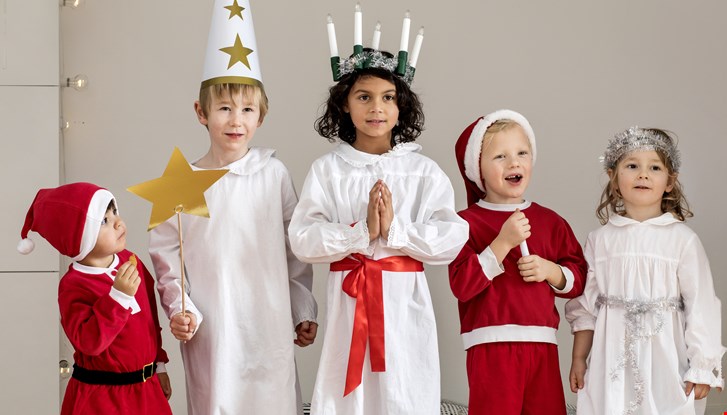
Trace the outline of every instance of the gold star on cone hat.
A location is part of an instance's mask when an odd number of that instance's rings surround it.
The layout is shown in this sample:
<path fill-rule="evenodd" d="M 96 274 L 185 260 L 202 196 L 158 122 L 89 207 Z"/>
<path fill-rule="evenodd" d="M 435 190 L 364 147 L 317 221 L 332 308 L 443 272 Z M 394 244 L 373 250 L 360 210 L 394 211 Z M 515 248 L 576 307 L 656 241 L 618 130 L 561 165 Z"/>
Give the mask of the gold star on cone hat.
<path fill-rule="evenodd" d="M 146 182 L 129 187 L 127 190 L 153 203 L 148 230 L 152 229 L 178 213 L 185 213 L 209 218 L 209 211 L 204 194 L 205 190 L 226 174 L 229 170 L 193 170 L 179 149 L 175 148 L 162 176 Z"/>
<path fill-rule="evenodd" d="M 262 81 L 259 58 L 249 0 L 215 0 L 206 52 L 202 83 L 202 88 L 212 85 L 226 83 L 246 84 L 262 87 Z"/>

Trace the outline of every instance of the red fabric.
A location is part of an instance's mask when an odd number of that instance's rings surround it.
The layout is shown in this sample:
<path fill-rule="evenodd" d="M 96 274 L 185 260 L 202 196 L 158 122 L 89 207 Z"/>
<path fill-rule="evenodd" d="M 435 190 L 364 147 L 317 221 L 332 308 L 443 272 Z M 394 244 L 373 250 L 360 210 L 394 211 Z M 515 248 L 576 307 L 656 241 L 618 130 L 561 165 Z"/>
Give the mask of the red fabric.
<path fill-rule="evenodd" d="M 34 231 L 38 233 L 63 255 L 73 258 L 80 253 L 81 244 L 88 208 L 94 194 L 103 188 L 90 183 L 73 183 L 54 188 L 39 190 L 27 213 L 24 225 L 21 231 L 21 238 L 27 238 L 29 231 Z"/>
<path fill-rule="evenodd" d="M 458 256 L 449 266 L 449 276 L 451 289 L 458 300 L 462 334 L 481 327 L 509 325 L 537 326 L 558 328 L 560 318 L 555 305 L 554 297 L 572 298 L 581 294 L 584 286 L 587 267 L 580 245 L 567 222 L 553 211 L 534 203 L 522 210 L 531 225 L 532 234 L 527 240 L 531 253 L 570 269 L 574 276 L 573 288 L 568 293 L 556 294 L 548 282 L 532 283 L 523 281 L 518 269 L 517 262 L 521 256 L 519 249 L 512 249 L 502 262 L 505 272 L 491 279 L 485 275 L 478 257 L 498 235 L 504 223 L 513 212 L 488 210 L 475 204 L 458 213 L 469 223 L 470 238 Z"/>
<path fill-rule="evenodd" d="M 465 173 L 464 157 L 471 133 L 476 125 L 483 117 L 479 117 L 462 132 L 455 145 L 455 155 L 460 172 L 464 180 L 467 198 L 467 205 L 470 206 L 484 197 L 484 192 L 481 191 L 475 183 L 468 179 Z"/>
<path fill-rule="evenodd" d="M 467 353 L 467 369 L 470 392 L 468 414 L 473 415 L 566 415 L 566 408 L 559 366 L 557 345 L 545 343 L 527 343 L 505 342 L 482 344 L 470 348 Z"/>
<path fill-rule="evenodd" d="M 330 271 L 350 271 L 344 279 L 342 289 L 350 296 L 356 299 L 356 305 L 352 337 L 349 355 L 344 396 L 348 394 L 361 384 L 367 340 L 369 342 L 371 367 L 373 372 L 385 372 L 385 333 L 382 276 L 382 271 L 401 272 L 420 272 L 424 270 L 422 262 L 406 256 L 395 256 L 374 260 L 360 254 L 353 254 L 330 265 Z"/>
<path fill-rule="evenodd" d="M 109 296 L 113 281 L 105 274 L 86 274 L 76 270 L 71 266 L 59 283 L 59 303 L 62 326 L 75 350 L 74 362 L 85 369 L 118 372 L 137 371 L 150 362 L 168 362 L 167 353 L 161 348 L 161 329 L 158 321 L 153 278 L 142 263 L 138 261 L 137 268 L 144 283 L 140 285 L 135 296 L 141 311 L 133 315 Z M 89 385 L 70 378 L 62 406 L 61 414 L 172 414 L 156 375 L 145 382 L 129 385 L 112 386 L 108 385 Z M 131 253 L 125 250 L 118 254 L 120 265 L 128 261 Z"/>

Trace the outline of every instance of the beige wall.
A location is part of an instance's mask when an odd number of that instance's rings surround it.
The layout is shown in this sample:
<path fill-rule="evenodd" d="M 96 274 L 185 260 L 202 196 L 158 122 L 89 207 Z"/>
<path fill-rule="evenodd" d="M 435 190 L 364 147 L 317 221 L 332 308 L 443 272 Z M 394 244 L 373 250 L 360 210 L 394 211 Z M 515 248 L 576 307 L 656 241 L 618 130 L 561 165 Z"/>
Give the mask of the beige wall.
<path fill-rule="evenodd" d="M 570 222 L 581 242 L 598 225 L 593 212 L 603 181 L 598 158 L 612 134 L 633 124 L 666 128 L 678 133 L 683 157 L 682 180 L 697 216 L 688 222 L 701 236 L 710 258 L 719 295 L 727 301 L 727 257 L 720 252 L 727 227 L 720 208 L 727 202 L 725 191 L 727 143 L 727 52 L 725 48 L 727 3 L 716 0 L 693 3 L 660 0 L 592 2 L 563 1 L 440 2 L 363 0 L 365 39 L 367 43 L 376 20 L 383 22 L 382 48 L 397 48 L 403 12 L 412 9 L 412 28 L 427 27 L 414 88 L 425 102 L 426 130 L 419 142 L 450 176 L 457 192 L 458 208 L 464 208 L 464 192 L 453 154 L 453 145 L 461 130 L 478 116 L 503 107 L 517 110 L 529 117 L 538 139 L 538 161 L 528 197 L 556 210 Z M 111 188 L 131 229 L 129 244 L 148 265 L 146 225 L 151 206 L 123 189 L 161 174 L 174 145 L 191 158 L 201 155 L 209 145 L 205 131 L 196 121 L 192 108 L 200 80 L 212 1 L 93 0 L 77 11 L 61 11 L 63 74 L 85 73 L 91 79 L 87 92 L 63 91 L 63 114 L 72 126 L 65 133 L 65 172 L 68 181 L 89 180 Z M 353 2 L 327 1 L 254 1 L 252 5 L 265 84 L 272 108 L 252 144 L 277 148 L 300 189 L 311 161 L 332 147 L 311 128 L 331 82 L 325 26 L 325 14 L 332 13 L 337 24 L 339 49 L 345 52 L 351 43 Z M 439 325 L 443 398 L 464 402 L 468 399 L 456 304 L 450 292 L 445 268 L 427 269 Z M 298 362 L 305 397 L 311 396 L 322 336 L 317 344 L 299 353 Z M 174 360 L 170 366 L 176 392 L 173 402 L 175 413 L 184 413 L 183 379 L 177 346 L 168 335 L 165 340 Z M 568 372 L 571 338 L 565 325 L 560 332 L 562 370 Z M 325 308 L 324 270 L 316 267 L 315 291 L 323 317 Z M 712 395 L 713 410 L 727 410 L 727 395 Z"/>

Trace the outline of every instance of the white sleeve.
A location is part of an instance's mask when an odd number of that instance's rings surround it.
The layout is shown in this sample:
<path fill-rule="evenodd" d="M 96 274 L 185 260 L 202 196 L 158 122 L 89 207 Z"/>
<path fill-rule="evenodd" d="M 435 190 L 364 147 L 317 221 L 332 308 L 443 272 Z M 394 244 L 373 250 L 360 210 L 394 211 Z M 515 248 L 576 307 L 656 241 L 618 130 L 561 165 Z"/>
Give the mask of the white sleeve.
<path fill-rule="evenodd" d="M 159 294 L 161 304 L 168 318 L 182 312 L 182 297 L 178 229 L 176 223 L 176 216 L 172 218 L 154 228 L 150 233 L 149 252 L 153 265 L 157 282 L 157 290 Z M 186 293 L 185 306 L 187 311 L 196 315 L 198 327 L 204 318 L 190 298 L 190 285 L 186 284 L 185 289 Z"/>
<path fill-rule="evenodd" d="M 317 312 L 317 304 L 313 296 L 312 291 L 313 275 L 312 266 L 304 263 L 297 259 L 291 250 L 288 229 L 292 215 L 297 203 L 297 197 L 292 180 L 287 173 L 283 181 L 282 195 L 283 205 L 283 215 L 285 234 L 286 253 L 289 278 L 291 309 L 294 327 L 304 321 L 316 322 Z"/>
<path fill-rule="evenodd" d="M 309 263 L 329 263 L 337 261 L 353 253 L 360 253 L 366 255 L 373 255 L 373 246 L 370 241 L 365 217 L 354 224 L 338 223 L 334 221 L 336 205 L 331 198 L 332 192 L 327 192 L 325 188 L 324 173 L 321 169 L 325 167 L 316 161 L 308 174 L 302 191 L 300 200 L 291 218 L 289 229 L 290 244 L 293 252 L 300 260 Z"/>
<path fill-rule="evenodd" d="M 435 265 L 446 265 L 453 261 L 469 238 L 469 224 L 454 211 L 454 193 L 448 177 L 437 166 L 429 176 L 422 179 L 426 181 L 420 190 L 418 209 L 410 215 L 396 213 L 392 222 L 387 243 L 389 247 L 399 249 L 407 255 L 422 262 Z M 393 194 L 392 198 L 407 196 Z"/>
<path fill-rule="evenodd" d="M 595 274 L 595 261 L 594 244 L 591 233 L 587 240 L 584 250 L 584 256 L 587 262 L 588 267 L 583 295 L 570 299 L 565 306 L 565 317 L 571 327 L 571 333 L 586 330 L 594 330 L 598 311 L 596 303 L 600 292 Z"/>
<path fill-rule="evenodd" d="M 698 384 L 706 384 L 712 387 L 724 387 L 724 382 L 721 371 L 721 360 L 725 350 L 721 343 L 721 304 L 715 293 L 709 262 L 700 240 L 695 233 L 686 245 L 681 256 L 677 273 L 680 291 L 684 302 L 686 326 L 685 337 L 689 362 L 689 370 L 683 375 L 683 380 Z"/>

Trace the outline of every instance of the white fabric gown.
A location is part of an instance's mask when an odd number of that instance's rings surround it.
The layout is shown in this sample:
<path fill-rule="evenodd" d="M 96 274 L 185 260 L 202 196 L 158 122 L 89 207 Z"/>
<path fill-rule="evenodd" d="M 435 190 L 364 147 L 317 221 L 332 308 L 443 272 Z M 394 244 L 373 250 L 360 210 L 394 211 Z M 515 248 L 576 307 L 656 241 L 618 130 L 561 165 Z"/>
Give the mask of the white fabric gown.
<path fill-rule="evenodd" d="M 418 153 L 422 147 L 413 143 L 400 144 L 381 156 L 360 152 L 347 143 L 341 143 L 332 151 L 314 162 L 307 177 L 300 200 L 290 224 L 290 238 L 293 251 L 303 261 L 313 263 L 332 263 L 354 253 L 364 254 L 374 259 L 396 256 L 408 256 L 428 264 L 446 265 L 455 258 L 468 238 L 468 224 L 455 213 L 453 190 L 448 178 L 433 161 Z M 319 415 L 407 414 L 434 415 L 440 412 L 440 376 L 435 318 L 427 282 L 423 272 L 383 272 L 386 372 L 372 373 L 367 349 L 361 384 L 347 396 L 343 397 L 356 300 L 342 291 L 342 282 L 347 272 L 330 272 L 327 287 L 328 305 L 324 343 L 312 401 L 312 413 Z M 395 215 L 388 240 L 378 239 L 370 243 L 366 222 L 369 192 L 378 179 L 382 179 L 391 190 Z"/>
<path fill-rule="evenodd" d="M 187 285 L 186 308 L 203 320 L 193 339 L 181 345 L 185 369 L 189 414 L 209 415 L 236 414 L 295 414 L 303 412 L 298 401 L 293 347 L 294 325 L 305 320 L 316 321 L 316 305 L 311 293 L 312 279 L 311 267 L 298 261 L 289 250 L 286 229 L 296 204 L 297 198 L 289 173 L 282 163 L 273 157 L 274 150 L 253 147 L 243 158 L 227 166 L 230 171 L 204 193 L 211 218 L 182 215 Z M 176 216 L 152 230 L 150 238 L 150 252 L 155 268 L 161 302 L 168 317 L 181 312 L 180 263 Z"/>
<path fill-rule="evenodd" d="M 684 391 L 684 382 L 709 384 L 713 387 L 722 386 L 721 359 L 724 349 L 721 343 L 721 304 L 715 293 L 708 260 L 698 237 L 689 227 L 669 213 L 641 222 L 617 215 L 611 217 L 608 224 L 590 233 L 584 252 L 589 265 L 584 295 L 568 302 L 565 314 L 574 331 L 594 330 L 593 344 L 585 378 L 585 387 L 578 394 L 578 414 L 615 414 L 691 415 L 704 413 L 705 400 L 695 401 L 692 393 L 688 398 Z"/>

